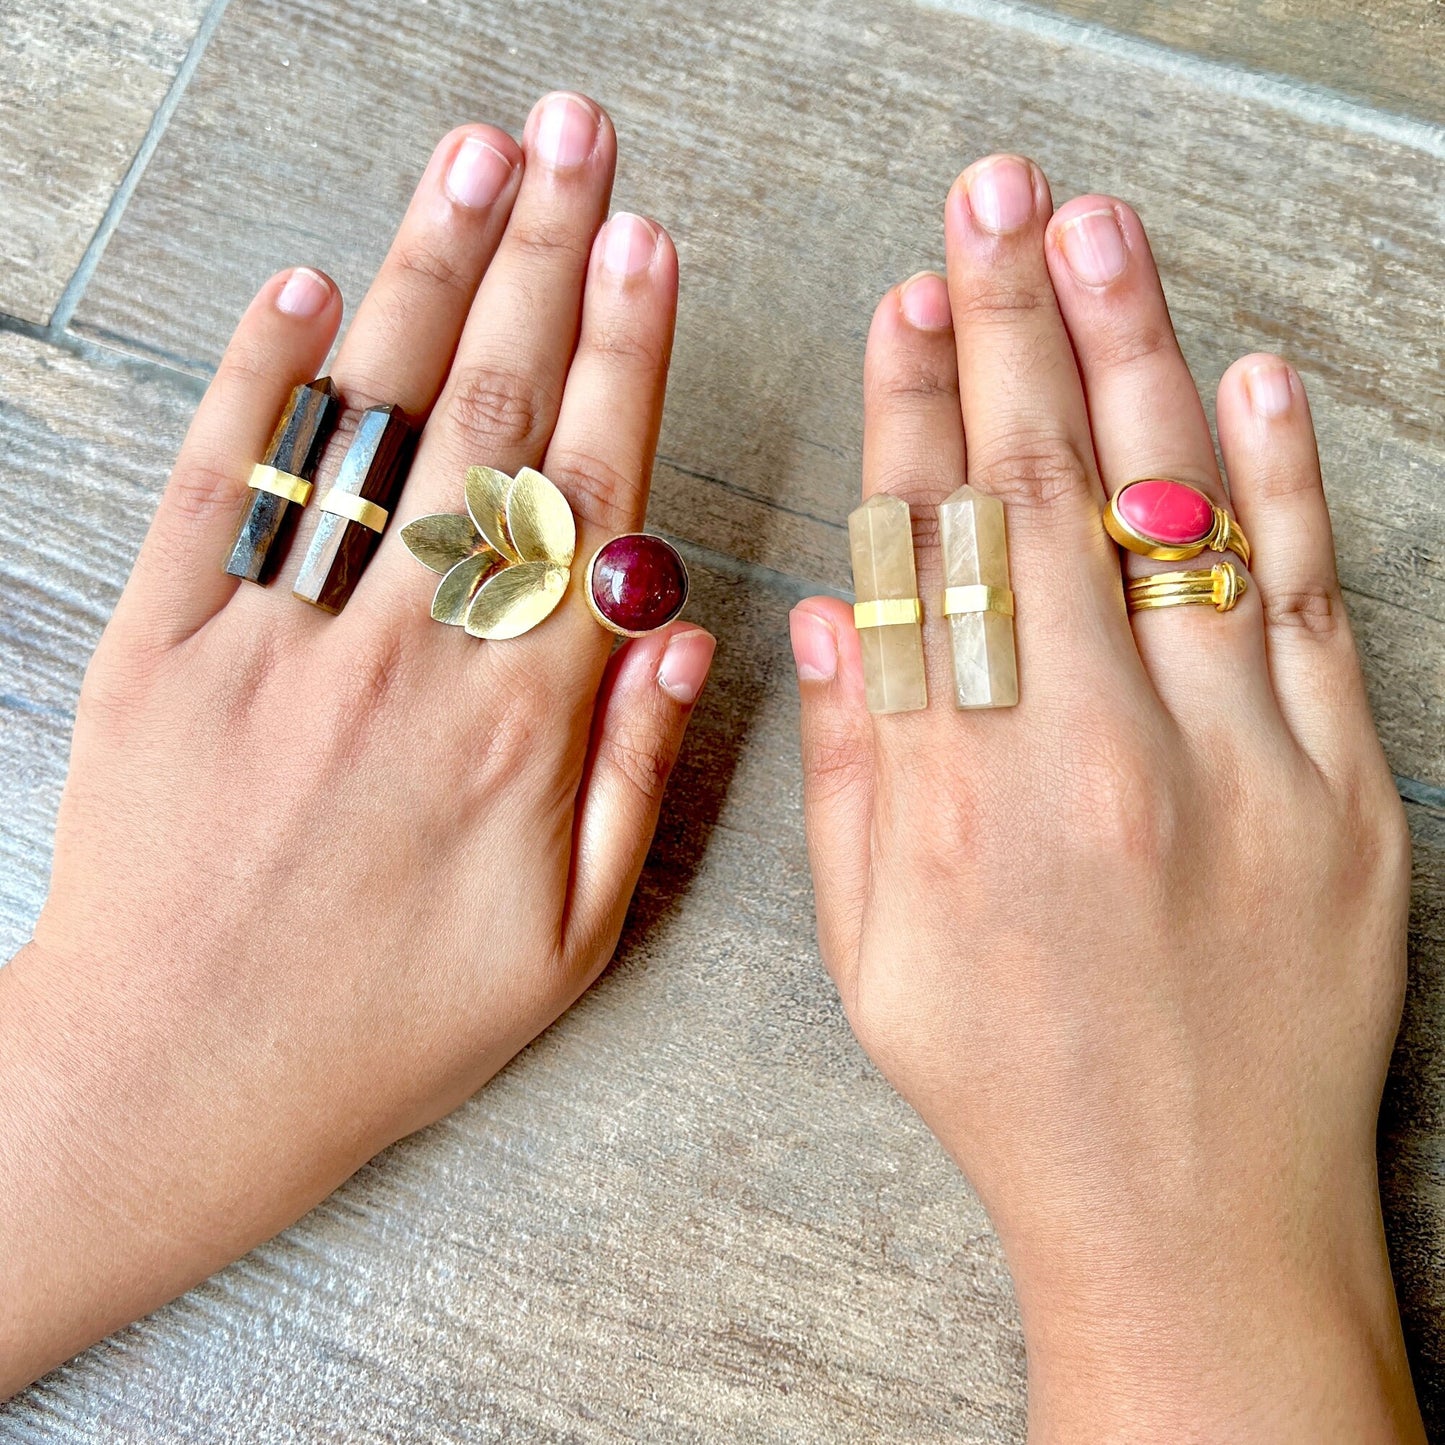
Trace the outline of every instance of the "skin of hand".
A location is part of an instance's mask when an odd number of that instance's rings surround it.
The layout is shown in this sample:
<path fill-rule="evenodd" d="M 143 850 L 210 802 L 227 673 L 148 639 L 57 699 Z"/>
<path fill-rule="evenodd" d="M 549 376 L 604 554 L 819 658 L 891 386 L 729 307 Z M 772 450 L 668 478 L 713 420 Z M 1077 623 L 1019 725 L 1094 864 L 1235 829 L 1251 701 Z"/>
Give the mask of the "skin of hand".
<path fill-rule="evenodd" d="M 614 650 L 580 596 L 585 559 L 609 536 L 641 527 L 663 401 L 677 295 L 677 253 L 659 226 L 626 213 L 607 218 L 617 147 L 611 122 L 589 99 L 558 93 L 538 102 L 519 144 L 493 127 L 467 126 L 445 137 L 431 159 L 384 265 L 352 322 L 330 374 L 349 409 L 393 401 L 426 426 L 396 517 L 343 613 L 329 617 L 288 595 L 317 510 L 309 507 L 278 583 L 265 590 L 222 575 L 250 476 L 293 386 L 317 374 L 339 329 L 341 300 L 328 278 L 302 268 L 272 278 L 246 312 L 195 418 L 130 580 L 84 681 L 57 834 L 51 890 L 31 943 L 0 974 L 0 1395 L 9 1393 L 106 1333 L 166 1301 L 299 1217 L 384 1146 L 453 1109 L 564 1011 L 608 963 L 653 832 L 664 784 L 713 654 L 713 638 L 683 622 Z M 555 615 L 518 640 L 482 643 L 428 615 L 438 578 L 409 556 L 396 532 L 426 512 L 462 512 L 465 468 L 540 466 L 569 496 L 580 530 L 572 586 Z M 321 470 L 319 496 L 346 446 L 344 422 Z"/>
<path fill-rule="evenodd" d="M 1421 1439 L 1381 1227 L 1374 1145 L 1377 1113 L 1404 988 L 1409 845 L 1401 807 L 1372 725 L 1338 582 L 1308 403 L 1296 372 L 1271 355 L 1245 357 L 1222 378 L 1216 410 L 1228 492 L 1138 216 L 1111 197 L 1083 196 L 1055 211 L 1038 166 L 1004 155 L 971 166 L 950 191 L 945 212 L 947 279 L 925 273 L 887 293 L 872 322 L 865 368 L 864 493 L 893 492 L 912 504 L 931 702 L 925 711 L 869 718 L 850 609 L 827 597 L 805 600 L 791 618 L 801 689 L 806 811 L 823 955 L 862 1045 L 963 1168 L 995 1222 L 1015 1279 L 1029 1357 L 1030 1441 L 1377 1442 Z M 1217 561 L 1155 562 L 1118 552 L 1099 523 L 1106 492 L 1151 475 L 1185 479 L 1234 509 L 1255 547 L 1249 590 L 1231 613 L 1193 606 L 1126 615 L 1121 578 Z M 1013 710 L 954 709 L 935 509 L 963 480 L 1006 503 L 1022 698 Z"/>

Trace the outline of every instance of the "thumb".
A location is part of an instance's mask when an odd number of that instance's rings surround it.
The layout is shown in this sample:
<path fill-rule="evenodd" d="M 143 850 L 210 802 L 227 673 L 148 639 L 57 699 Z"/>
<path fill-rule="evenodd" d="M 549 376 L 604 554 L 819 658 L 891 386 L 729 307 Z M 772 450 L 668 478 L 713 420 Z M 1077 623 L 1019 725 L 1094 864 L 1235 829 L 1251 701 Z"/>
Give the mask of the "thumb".
<path fill-rule="evenodd" d="M 564 940 L 565 953 L 585 967 L 600 967 L 610 956 L 651 844 L 667 780 L 679 752 L 688 722 L 711 665 L 716 640 L 702 628 L 681 624 L 624 644 L 610 656 L 599 690 L 577 807 L 572 888 Z"/>
<path fill-rule="evenodd" d="M 820 946 L 823 960 L 847 1003 L 852 995 L 863 915 L 869 889 L 874 766 L 872 722 L 866 709 L 859 642 L 850 607 L 837 598 L 815 597 L 800 602 L 790 615 L 790 633 L 799 682 L 806 832 L 814 884 Z"/>

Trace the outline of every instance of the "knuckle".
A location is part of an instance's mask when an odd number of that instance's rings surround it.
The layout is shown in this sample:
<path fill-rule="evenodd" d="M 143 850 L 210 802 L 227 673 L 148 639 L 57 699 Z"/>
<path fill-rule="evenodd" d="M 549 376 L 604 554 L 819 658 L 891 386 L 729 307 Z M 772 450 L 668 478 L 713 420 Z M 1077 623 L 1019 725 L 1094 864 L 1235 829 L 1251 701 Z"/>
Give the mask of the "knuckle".
<path fill-rule="evenodd" d="M 535 217 L 508 231 L 507 244 L 525 260 L 539 263 L 549 268 L 562 264 L 580 271 L 586 264 L 590 256 L 591 238 L 563 218 Z"/>
<path fill-rule="evenodd" d="M 1317 497 L 1322 497 L 1323 487 L 1318 471 L 1313 467 L 1263 466 L 1250 477 L 1250 485 L 1256 504 L 1291 500 L 1312 493 Z"/>
<path fill-rule="evenodd" d="M 672 766 L 673 754 L 667 740 L 661 736 L 645 737 L 636 733 L 603 734 L 599 741 L 599 758 L 628 790 L 650 805 L 661 797 Z"/>
<path fill-rule="evenodd" d="M 1178 347 L 1172 327 L 1166 317 L 1150 314 L 1134 316 L 1098 330 L 1088 342 L 1092 363 L 1095 367 L 1112 370 L 1127 370 L 1163 359 L 1173 362 L 1178 356 Z"/>
<path fill-rule="evenodd" d="M 956 489 L 957 480 L 946 475 L 944 466 L 921 457 L 890 457 L 880 463 L 871 481 L 869 491 L 900 498 L 916 510 L 912 517 L 915 549 L 924 548 L 938 540 L 938 523 L 934 508 L 950 492 Z"/>
<path fill-rule="evenodd" d="M 920 357 L 905 365 L 898 362 L 879 366 L 869 377 L 870 399 L 877 405 L 891 409 L 905 410 L 933 402 L 942 397 L 956 398 L 958 393 L 956 374 L 947 364 L 939 365 Z"/>
<path fill-rule="evenodd" d="M 407 289 L 417 288 L 470 294 L 471 286 L 470 275 L 459 266 L 456 258 L 444 244 L 418 237 L 414 237 L 394 251 L 390 259 L 390 267 L 394 273 L 392 279 Z"/>
<path fill-rule="evenodd" d="M 1261 588 L 1261 602 L 1267 627 L 1296 630 L 1322 639 L 1339 635 L 1345 624 L 1342 598 L 1337 586 L 1321 581 L 1299 583 L 1283 588 Z"/>
<path fill-rule="evenodd" d="M 1007 271 L 1001 271 L 995 279 L 991 273 L 975 277 L 969 286 L 961 288 L 953 300 L 955 327 L 961 329 L 964 322 L 980 326 L 1028 324 L 1031 317 L 1056 309 L 1055 295 L 1050 284 L 1023 283 L 1016 278 L 1010 279 Z"/>
<path fill-rule="evenodd" d="M 182 523 L 192 526 L 203 525 L 223 514 L 234 512 L 244 490 L 244 479 L 234 468 L 205 459 L 194 460 L 186 459 L 176 469 L 167 486 L 166 501 L 171 511 Z"/>
<path fill-rule="evenodd" d="M 614 319 L 595 323 L 585 341 L 585 351 L 611 367 L 646 374 L 661 374 L 668 360 L 663 342 L 654 334 L 625 320 Z"/>
<path fill-rule="evenodd" d="M 549 452 L 546 461 L 547 475 L 560 487 L 577 513 L 585 520 L 606 527 L 623 525 L 622 519 L 632 510 L 626 503 L 638 493 L 638 479 L 627 475 L 611 463 L 589 451 L 567 449 Z"/>
<path fill-rule="evenodd" d="M 407 648 L 401 627 L 393 622 L 378 629 L 364 646 L 347 653 L 339 676 L 333 678 L 329 690 L 331 704 L 340 718 L 365 725 L 399 689 L 405 696 L 404 675 L 406 670 Z"/>
<path fill-rule="evenodd" d="M 555 403 L 540 384 L 503 367 L 477 365 L 462 369 L 452 378 L 446 408 L 458 427 L 467 435 L 494 443 L 500 442 L 537 453 L 554 423 Z"/>
<path fill-rule="evenodd" d="M 260 348 L 234 339 L 223 355 L 213 383 L 238 384 L 248 390 L 254 387 L 265 387 L 268 392 L 276 385 L 275 368 Z"/>
<path fill-rule="evenodd" d="M 1142 865 L 1135 876 L 1144 879 L 1153 876 L 1173 854 L 1183 822 L 1170 787 L 1161 778 L 1142 739 L 1127 735 L 1114 742 L 1099 740 L 1087 756 L 1079 760 L 1066 804 L 1067 822 L 1065 833 L 1091 856 Z"/>
<path fill-rule="evenodd" d="M 1094 466 L 1070 438 L 1045 432 L 1019 432 L 1001 437 L 973 459 L 971 469 L 981 480 L 984 489 L 1007 503 L 1035 508 L 1090 494 Z"/>
<path fill-rule="evenodd" d="M 810 737 L 806 757 L 806 787 L 813 801 L 826 801 L 860 785 L 866 777 L 871 764 L 871 748 L 864 737 L 852 732 L 829 731 Z"/>

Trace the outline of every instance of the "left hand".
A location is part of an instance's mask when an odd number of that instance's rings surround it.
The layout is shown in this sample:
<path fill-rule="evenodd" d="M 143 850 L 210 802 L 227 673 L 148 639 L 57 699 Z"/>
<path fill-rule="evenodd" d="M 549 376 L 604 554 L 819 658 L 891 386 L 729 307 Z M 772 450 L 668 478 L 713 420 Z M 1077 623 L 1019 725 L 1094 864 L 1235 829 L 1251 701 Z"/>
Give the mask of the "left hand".
<path fill-rule="evenodd" d="M 520 145 L 495 127 L 467 126 L 443 138 L 336 359 L 332 377 L 350 407 L 392 402 L 428 423 L 396 517 L 343 613 L 328 617 L 288 595 L 308 537 L 303 526 L 279 582 L 265 590 L 222 575 L 248 482 L 292 387 L 321 368 L 339 327 L 341 299 L 328 279 L 301 268 L 271 279 L 246 312 L 194 421 L 128 586 L 85 678 L 56 840 L 52 888 L 32 942 L 0 976 L 0 1395 L 180 1292 L 299 1217 L 382 1147 L 455 1107 L 558 1016 L 608 963 L 654 830 L 663 788 L 713 653 L 710 635 L 683 622 L 614 651 L 580 596 L 588 555 L 609 536 L 641 526 L 661 414 L 677 294 L 677 254 L 664 231 L 640 217 L 607 216 L 617 150 L 611 121 L 588 99 L 555 94 L 535 109 Z M 465 470 L 540 466 L 569 496 L 580 530 L 571 587 L 556 614 L 517 640 L 482 643 L 428 615 L 439 578 L 407 554 L 397 530 L 422 513 L 462 510 Z"/>

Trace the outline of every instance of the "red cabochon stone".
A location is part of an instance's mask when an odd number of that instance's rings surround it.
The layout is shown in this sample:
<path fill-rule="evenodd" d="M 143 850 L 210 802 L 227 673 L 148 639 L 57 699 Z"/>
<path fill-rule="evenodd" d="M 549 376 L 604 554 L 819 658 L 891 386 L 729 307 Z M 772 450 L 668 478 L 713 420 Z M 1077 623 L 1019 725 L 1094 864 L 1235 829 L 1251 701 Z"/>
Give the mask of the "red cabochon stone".
<path fill-rule="evenodd" d="M 1211 531 L 1213 524 L 1212 506 L 1207 497 L 1188 485 L 1166 479 L 1150 479 L 1130 485 L 1117 496 L 1116 509 L 1130 527 L 1145 538 L 1166 545 L 1186 545 L 1202 541 Z"/>
<path fill-rule="evenodd" d="M 682 558 L 672 546 L 662 539 L 648 534 L 628 534 L 613 539 L 600 549 L 591 568 L 592 598 L 599 612 L 613 625 L 628 632 L 648 632 L 664 626 L 676 616 L 685 601 L 687 589 L 686 570 Z"/>

